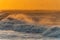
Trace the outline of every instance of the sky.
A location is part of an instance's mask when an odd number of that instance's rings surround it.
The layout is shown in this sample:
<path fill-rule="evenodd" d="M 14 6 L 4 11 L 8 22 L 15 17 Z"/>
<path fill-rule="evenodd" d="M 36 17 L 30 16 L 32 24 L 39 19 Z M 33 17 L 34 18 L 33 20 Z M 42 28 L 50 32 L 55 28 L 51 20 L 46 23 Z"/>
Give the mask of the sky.
<path fill-rule="evenodd" d="M 60 0 L 0 0 L 0 10 L 13 10 L 15 9 L 20 10 L 60 10 Z"/>

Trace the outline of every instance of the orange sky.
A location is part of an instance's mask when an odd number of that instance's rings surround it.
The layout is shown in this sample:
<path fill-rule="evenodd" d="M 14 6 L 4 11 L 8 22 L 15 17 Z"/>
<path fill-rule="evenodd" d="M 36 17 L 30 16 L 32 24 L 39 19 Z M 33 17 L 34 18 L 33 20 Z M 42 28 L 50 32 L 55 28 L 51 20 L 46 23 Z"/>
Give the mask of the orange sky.
<path fill-rule="evenodd" d="M 15 9 L 30 10 L 37 10 L 35 9 L 40 10 L 60 10 L 60 0 L 0 0 L 0 10 L 4 10 Z"/>

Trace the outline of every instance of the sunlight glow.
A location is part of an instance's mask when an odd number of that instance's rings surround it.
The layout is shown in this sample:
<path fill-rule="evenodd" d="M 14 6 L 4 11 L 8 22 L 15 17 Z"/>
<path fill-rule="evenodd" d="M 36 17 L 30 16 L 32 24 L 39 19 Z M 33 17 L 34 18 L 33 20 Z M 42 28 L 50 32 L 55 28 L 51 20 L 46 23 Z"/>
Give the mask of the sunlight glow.
<path fill-rule="evenodd" d="M 60 10 L 60 0 L 0 0 L 0 10 L 7 10 L 14 9 L 18 9 L 21 10 L 19 9 L 24 10 Z"/>

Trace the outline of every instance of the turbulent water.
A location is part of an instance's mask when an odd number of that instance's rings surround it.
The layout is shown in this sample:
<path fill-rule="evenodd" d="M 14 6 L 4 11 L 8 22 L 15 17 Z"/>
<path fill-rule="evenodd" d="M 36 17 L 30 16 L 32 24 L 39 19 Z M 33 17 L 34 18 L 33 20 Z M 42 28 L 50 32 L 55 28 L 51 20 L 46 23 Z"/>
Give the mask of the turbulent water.
<path fill-rule="evenodd" d="M 58 18 L 60 17 L 55 14 L 51 14 L 45 13 L 46 14 L 42 13 L 44 14 L 39 13 L 41 14 L 37 13 L 39 14 L 35 13 L 35 15 L 32 11 L 32 13 L 24 13 L 26 14 L 22 13 L 17 13 L 16 11 L 13 15 L 13 11 L 12 13 L 8 12 L 1 12 L 0 17 L 0 39 L 3 40 L 46 40 L 44 39 L 49 40 L 59 40 L 60 36 L 60 25 L 59 27 L 60 20 L 59 22 L 60 19 Z M 60 14 L 59 13 L 59 15 L 60 15 Z M 47 16 L 46 17 L 46 15 L 47 15 Z M 56 17 L 57 17 L 57 18 L 56 19 Z"/>

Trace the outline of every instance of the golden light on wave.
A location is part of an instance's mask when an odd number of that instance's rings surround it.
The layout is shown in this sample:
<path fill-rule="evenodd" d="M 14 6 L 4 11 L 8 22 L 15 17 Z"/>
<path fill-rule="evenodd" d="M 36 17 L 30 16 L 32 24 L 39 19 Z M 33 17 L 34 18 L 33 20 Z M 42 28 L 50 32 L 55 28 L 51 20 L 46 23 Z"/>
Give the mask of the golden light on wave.
<path fill-rule="evenodd" d="M 17 9 L 22 10 L 60 10 L 60 0 L 0 0 L 0 10 L 12 10 L 16 9 L 19 10 Z"/>
<path fill-rule="evenodd" d="M 57 17 L 59 16 L 53 16 L 52 14 L 52 16 L 48 14 L 47 16 L 42 14 L 42 16 L 38 16 L 38 17 L 30 15 L 32 16 L 30 16 L 23 13 L 19 13 L 17 14 L 12 14 L 8 15 L 5 19 L 10 18 L 11 18 L 22 21 L 32 24 L 41 25 L 60 25 L 60 18 L 55 18 Z M 4 21 L 4 19 L 2 20 Z M 41 15 L 41 14 L 40 13 L 40 15 Z M 36 18 L 37 18 L 37 19 L 36 20 Z"/>
<path fill-rule="evenodd" d="M 34 23 L 34 22 L 31 17 L 30 19 L 27 15 L 21 14 L 12 14 L 14 15 L 9 15 L 9 17 L 19 20 L 20 20 L 30 23 Z"/>
<path fill-rule="evenodd" d="M 32 15 L 30 12 L 29 14 L 31 14 L 31 15 L 28 15 L 28 13 L 12 13 L 10 14 L 9 12 L 7 16 L 7 13 L 4 14 L 3 13 L 0 19 L 2 19 L 1 21 L 3 20 L 4 21 L 5 19 L 12 18 L 17 20 L 24 21 L 24 22 L 30 23 L 30 24 L 36 24 L 37 25 L 38 24 L 38 25 L 60 25 L 60 16 L 59 16 L 60 14 L 58 14 L 54 12 L 54 13 L 49 13 L 49 14 L 48 13 L 40 13 L 41 14 L 37 13 L 35 14 L 34 12 Z M 6 15 L 6 18 L 5 15 Z M 57 15 L 59 15 L 57 16 Z M 55 13 L 55 14 L 54 13 Z M 38 16 L 37 16 L 38 15 Z M 3 18 L 3 19 L 2 19 Z"/>

